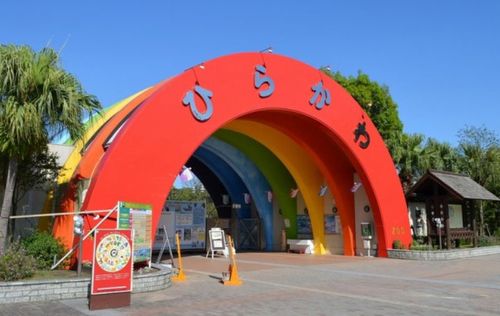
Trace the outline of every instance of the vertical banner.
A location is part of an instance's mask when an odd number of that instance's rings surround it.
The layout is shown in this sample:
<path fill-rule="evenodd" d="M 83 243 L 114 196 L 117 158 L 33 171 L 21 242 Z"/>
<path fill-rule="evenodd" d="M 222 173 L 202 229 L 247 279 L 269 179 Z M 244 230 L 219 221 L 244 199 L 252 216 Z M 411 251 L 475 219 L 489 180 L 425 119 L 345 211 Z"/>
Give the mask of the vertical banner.
<path fill-rule="evenodd" d="M 94 295 L 127 292 L 132 292 L 133 256 L 133 244 L 132 231 L 129 229 L 103 229 L 95 231 L 94 246 L 94 252 L 92 270 L 92 275 L 91 294 Z"/>
<path fill-rule="evenodd" d="M 118 209 L 118 214 L 117 229 L 134 229 L 134 246 L 133 250 L 134 254 L 134 262 L 140 262 L 151 261 L 152 247 L 151 235 L 152 225 L 152 207 L 147 204 L 132 203 L 124 202 L 119 202 Z"/>

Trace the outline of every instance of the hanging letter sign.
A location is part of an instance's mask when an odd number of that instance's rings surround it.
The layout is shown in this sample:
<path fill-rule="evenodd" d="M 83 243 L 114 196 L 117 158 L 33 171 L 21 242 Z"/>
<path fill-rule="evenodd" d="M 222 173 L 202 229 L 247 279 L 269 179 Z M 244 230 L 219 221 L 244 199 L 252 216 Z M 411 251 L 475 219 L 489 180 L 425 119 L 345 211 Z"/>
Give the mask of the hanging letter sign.
<path fill-rule="evenodd" d="M 315 105 L 316 109 L 320 110 L 326 105 L 330 105 L 331 101 L 330 93 L 327 89 L 323 87 L 323 82 L 321 81 L 315 85 L 311 88 L 314 93 L 309 102 L 311 105 Z"/>
<path fill-rule="evenodd" d="M 201 113 L 196 105 L 195 98 L 194 94 L 192 90 L 188 91 L 184 97 L 182 102 L 185 107 L 189 105 L 191 112 L 195 119 L 202 122 L 207 121 L 212 116 L 213 112 L 213 107 L 211 98 L 213 94 L 211 91 L 204 88 L 199 85 L 195 85 L 194 91 L 204 102 L 206 106 L 205 112 Z"/>
<path fill-rule="evenodd" d="M 274 81 L 268 76 L 262 76 L 266 74 L 266 67 L 262 65 L 257 65 L 255 69 L 256 69 L 254 77 L 254 85 L 256 89 L 259 89 L 263 84 L 267 84 L 268 88 L 259 92 L 259 97 L 264 98 L 269 97 L 274 91 Z"/>
<path fill-rule="evenodd" d="M 366 130 L 366 122 L 362 122 L 364 123 L 358 123 L 357 129 L 354 132 L 355 137 L 354 142 L 358 142 L 361 136 L 363 136 L 365 140 L 364 141 L 360 141 L 359 144 L 360 148 L 364 149 L 368 148 L 368 147 L 370 143 L 370 137 L 367 131 Z"/>

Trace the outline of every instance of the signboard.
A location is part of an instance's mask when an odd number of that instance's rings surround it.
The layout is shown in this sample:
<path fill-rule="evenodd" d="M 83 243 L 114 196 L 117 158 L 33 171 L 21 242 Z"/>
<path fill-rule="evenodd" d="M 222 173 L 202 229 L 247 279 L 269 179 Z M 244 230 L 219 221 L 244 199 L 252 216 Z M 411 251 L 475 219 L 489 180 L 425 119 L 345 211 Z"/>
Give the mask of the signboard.
<path fill-rule="evenodd" d="M 206 218 L 205 201 L 176 201 L 168 200 L 165 205 L 159 223 L 159 229 L 164 225 L 166 225 L 170 240 L 175 240 L 175 232 L 179 233 L 182 249 L 205 249 L 206 243 L 206 228 Z M 158 229 L 155 240 L 155 249 L 160 249 L 163 242 L 163 230 Z"/>
<path fill-rule="evenodd" d="M 311 225 L 309 216 L 304 214 L 305 215 L 297 215 L 297 233 L 302 236 L 299 237 L 301 238 L 310 238 L 312 235 Z"/>
<path fill-rule="evenodd" d="M 361 236 L 364 237 L 372 237 L 373 235 L 372 230 L 371 223 L 367 222 L 362 222 L 361 225 Z"/>
<path fill-rule="evenodd" d="M 336 226 L 335 215 L 325 215 L 324 218 L 324 222 L 325 228 L 324 226 L 325 232 L 325 234 L 332 234 L 337 233 Z"/>
<path fill-rule="evenodd" d="M 328 214 L 324 216 L 324 224 L 325 234 L 339 234 L 341 233 L 341 229 L 340 218 L 338 215 L 330 214 Z"/>
<path fill-rule="evenodd" d="M 94 252 L 92 270 L 92 275 L 91 294 L 94 295 L 127 292 L 132 292 L 133 256 L 133 244 L 132 231 L 129 229 L 103 229 L 95 231 L 94 246 Z"/>
<path fill-rule="evenodd" d="M 212 251 L 225 250 L 226 246 L 225 241 L 224 231 L 222 229 L 213 227 L 215 228 L 213 228 L 209 230 L 209 234 L 210 246 Z"/>
<path fill-rule="evenodd" d="M 123 202 L 119 202 L 118 209 L 118 219 L 117 223 L 118 229 L 134 229 L 134 246 L 133 250 L 134 254 L 134 262 L 138 262 L 151 261 L 151 257 L 152 249 L 151 244 L 152 216 L 152 209 L 150 205 L 144 204 Z"/>

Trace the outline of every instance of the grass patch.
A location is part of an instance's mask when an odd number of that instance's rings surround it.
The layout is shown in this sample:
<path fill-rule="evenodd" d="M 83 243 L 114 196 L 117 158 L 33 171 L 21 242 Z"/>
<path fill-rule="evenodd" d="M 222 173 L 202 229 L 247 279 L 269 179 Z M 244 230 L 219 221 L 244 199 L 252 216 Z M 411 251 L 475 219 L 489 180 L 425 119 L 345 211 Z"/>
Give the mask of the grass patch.
<path fill-rule="evenodd" d="M 30 278 L 24 280 L 49 280 L 68 279 L 77 278 L 77 272 L 72 270 L 37 270 L 34 275 Z M 82 268 L 81 278 L 91 278 L 91 269 Z"/>

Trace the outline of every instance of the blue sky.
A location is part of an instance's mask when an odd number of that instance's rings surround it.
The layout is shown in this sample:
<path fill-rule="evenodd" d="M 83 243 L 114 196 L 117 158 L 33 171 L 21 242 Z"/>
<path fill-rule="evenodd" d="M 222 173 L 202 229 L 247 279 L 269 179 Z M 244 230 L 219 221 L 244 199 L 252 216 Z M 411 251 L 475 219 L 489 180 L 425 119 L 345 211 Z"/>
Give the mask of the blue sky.
<path fill-rule="evenodd" d="M 500 1 L 488 0 L 350 1 L 166 1 L 18 1 L 6 0 L 1 4 L 0 43 L 28 44 L 38 50 L 48 44 L 62 51 L 63 66 L 79 78 L 88 92 L 97 96 L 104 106 L 108 106 L 142 89 L 203 61 L 234 52 L 257 51 L 272 45 L 275 52 L 298 59 L 316 67 L 326 65 L 347 75 L 354 74 L 360 69 L 375 80 L 388 86 L 393 97 L 399 106 L 400 116 L 407 132 L 418 133 L 455 144 L 457 131 L 466 125 L 483 126 L 500 133 Z"/>

